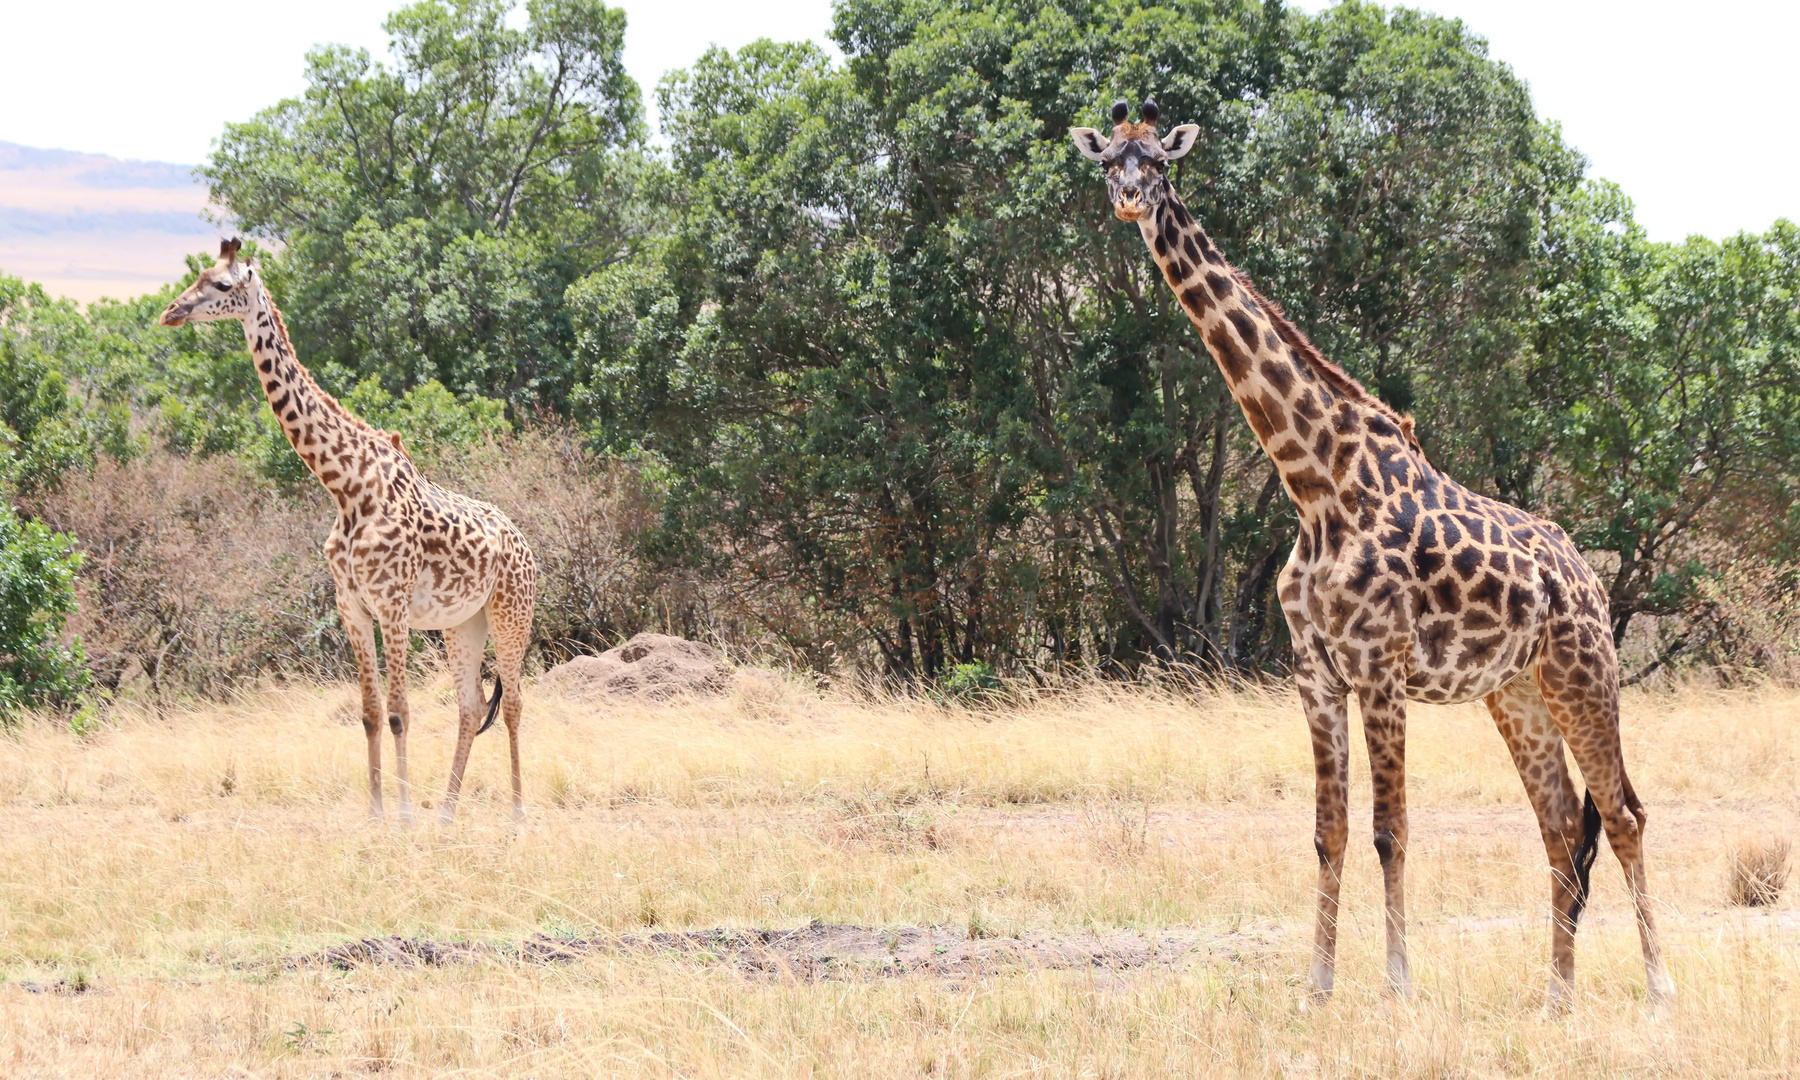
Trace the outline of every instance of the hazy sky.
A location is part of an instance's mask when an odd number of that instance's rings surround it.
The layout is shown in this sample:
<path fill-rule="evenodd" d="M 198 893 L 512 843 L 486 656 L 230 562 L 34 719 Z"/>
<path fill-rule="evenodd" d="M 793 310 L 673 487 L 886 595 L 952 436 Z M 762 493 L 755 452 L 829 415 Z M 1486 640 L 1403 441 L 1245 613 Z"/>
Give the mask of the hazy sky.
<path fill-rule="evenodd" d="M 1463 19 L 1492 42 L 1492 52 L 1530 82 L 1540 114 L 1562 121 L 1567 138 L 1591 157 L 1594 173 L 1618 181 L 1636 201 L 1639 218 L 1656 239 L 1763 229 L 1777 216 L 1800 217 L 1800 66 L 1792 52 L 1800 36 L 1800 4 L 1789 0 L 1713 0 L 1703 5 L 1652 0 L 1424 0 L 1416 6 Z M 149 4 L 138 0 L 60 0 L 54 3 L 9 5 L 0 55 L 0 141 L 185 163 L 199 161 L 226 120 L 239 120 L 303 86 L 303 53 L 315 42 L 344 42 L 386 55 L 380 23 L 389 0 L 315 0 L 222 6 Z M 629 17 L 626 63 L 648 92 L 664 71 L 690 63 L 709 42 L 736 48 L 757 36 L 822 39 L 830 21 L 829 0 L 623 0 Z"/>

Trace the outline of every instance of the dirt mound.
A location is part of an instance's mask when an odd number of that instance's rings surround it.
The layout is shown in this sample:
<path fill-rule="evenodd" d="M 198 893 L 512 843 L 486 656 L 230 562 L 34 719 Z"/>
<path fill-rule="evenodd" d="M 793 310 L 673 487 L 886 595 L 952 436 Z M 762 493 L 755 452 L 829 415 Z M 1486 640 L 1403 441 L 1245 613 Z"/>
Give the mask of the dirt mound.
<path fill-rule="evenodd" d="M 574 698 L 588 700 L 609 697 L 643 697 L 660 700 L 680 695 L 711 696 L 725 693 L 732 688 L 734 671 L 711 645 L 667 635 L 640 632 L 623 645 L 594 656 L 577 657 L 546 672 L 538 685 Z"/>

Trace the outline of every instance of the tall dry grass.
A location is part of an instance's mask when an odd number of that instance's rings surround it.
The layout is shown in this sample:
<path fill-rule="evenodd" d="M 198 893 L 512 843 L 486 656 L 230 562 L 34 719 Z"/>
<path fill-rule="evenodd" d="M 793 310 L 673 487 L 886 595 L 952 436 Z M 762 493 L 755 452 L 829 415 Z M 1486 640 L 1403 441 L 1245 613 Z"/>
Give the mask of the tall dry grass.
<path fill-rule="evenodd" d="M 1378 868 L 1370 845 L 1353 843 L 1346 880 L 1340 996 L 1323 1012 L 1301 1007 L 1312 904 L 1311 752 L 1290 694 L 1271 690 L 1199 694 L 1093 685 L 999 710 L 968 711 L 924 701 L 835 700 L 792 686 L 703 703 L 592 706 L 528 695 L 525 736 L 528 823 L 506 824 L 505 751 L 490 735 L 477 744 L 458 825 L 400 830 L 363 821 L 362 739 L 348 686 L 290 687 L 176 712 L 123 711 L 88 739 L 40 722 L 0 743 L 0 1073 L 26 1075 L 319 1075 L 330 1073 L 736 1076 L 1047 1075 L 1144 1076 L 1791 1075 L 1800 1068 L 1800 921 L 1792 907 L 1730 908 L 1727 886 L 1735 838 L 1800 833 L 1800 696 L 1778 690 L 1628 694 L 1625 756 L 1650 810 L 1649 865 L 1682 998 L 1671 1016 L 1645 1019 L 1636 940 L 1616 864 L 1604 855 L 1578 945 L 1578 1011 L 1562 1022 L 1538 1015 L 1548 940 L 1542 845 L 1501 742 L 1480 707 L 1414 708 L 1408 746 L 1413 835 L 1408 868 L 1417 999 L 1398 1006 L 1382 1000 Z M 799 926 L 811 922 L 936 927 L 953 936 L 1180 927 L 1205 946 L 1186 963 L 1128 972 L 1009 969 L 974 978 L 864 978 L 815 982 L 642 953 L 607 954 L 551 968 L 495 960 L 457 968 L 281 972 L 271 961 L 350 939 L 389 934 L 505 943 L 533 933 L 589 935 L 674 928 Z M 454 719 L 446 685 L 430 681 L 415 698 L 414 779 L 426 801 L 441 793 Z M 1353 810 L 1365 822 L 1369 800 L 1361 766 Z M 92 990 L 30 993 L 24 982 Z"/>

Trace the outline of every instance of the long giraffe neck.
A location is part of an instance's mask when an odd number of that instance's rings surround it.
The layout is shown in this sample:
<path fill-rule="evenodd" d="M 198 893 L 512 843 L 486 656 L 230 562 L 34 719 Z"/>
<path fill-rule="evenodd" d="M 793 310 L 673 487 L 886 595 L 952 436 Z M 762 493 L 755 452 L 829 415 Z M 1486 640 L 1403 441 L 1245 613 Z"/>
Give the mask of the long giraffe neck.
<path fill-rule="evenodd" d="M 278 424 L 304 464 L 342 504 L 362 486 L 365 477 L 354 475 L 347 463 L 358 460 L 374 464 L 399 451 L 391 437 L 350 414 L 337 400 L 320 388 L 297 358 L 283 320 L 265 288 L 257 283 L 260 301 L 244 323 L 246 339 L 259 378 Z"/>
<path fill-rule="evenodd" d="M 1312 519 L 1336 504 L 1353 521 L 1394 478 L 1395 469 L 1430 469 L 1412 434 L 1411 422 L 1377 400 L 1346 373 L 1323 358 L 1299 330 L 1228 263 L 1170 186 L 1155 213 L 1139 220 L 1140 229 L 1166 279 L 1218 367 L 1258 441 L 1279 472 L 1289 494 L 1304 519 Z"/>

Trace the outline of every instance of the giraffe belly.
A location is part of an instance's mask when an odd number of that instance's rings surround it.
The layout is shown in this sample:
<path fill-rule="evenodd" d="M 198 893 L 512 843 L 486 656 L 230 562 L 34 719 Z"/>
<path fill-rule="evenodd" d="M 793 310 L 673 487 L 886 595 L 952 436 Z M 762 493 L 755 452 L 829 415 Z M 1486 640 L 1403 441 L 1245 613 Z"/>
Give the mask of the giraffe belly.
<path fill-rule="evenodd" d="M 1529 632 L 1452 634 L 1460 619 L 1449 627 L 1426 618 L 1416 630 L 1413 642 L 1413 664 L 1405 685 L 1409 699 L 1437 703 L 1455 703 L 1477 700 L 1507 684 L 1528 667 L 1535 658 L 1542 638 L 1541 627 L 1533 626 Z"/>
<path fill-rule="evenodd" d="M 426 572 L 412 597 L 409 619 L 413 629 L 424 630 L 435 629 L 442 630 L 460 626 L 485 608 L 492 592 L 492 587 L 477 587 L 476 583 L 465 579 L 459 583 L 463 587 L 450 589 L 434 584 L 431 573 Z"/>

